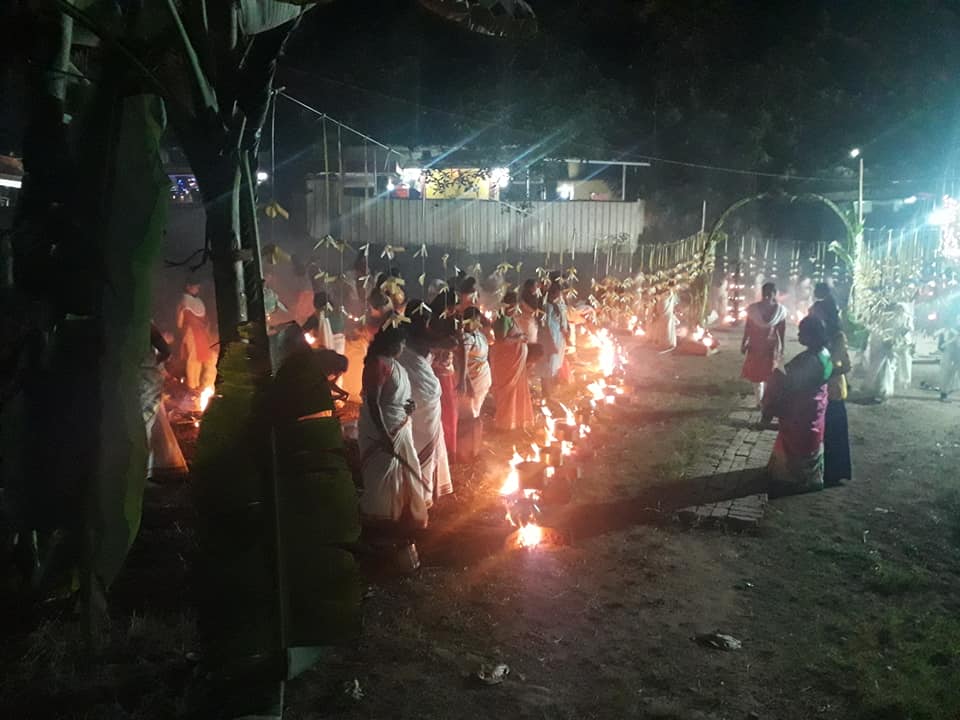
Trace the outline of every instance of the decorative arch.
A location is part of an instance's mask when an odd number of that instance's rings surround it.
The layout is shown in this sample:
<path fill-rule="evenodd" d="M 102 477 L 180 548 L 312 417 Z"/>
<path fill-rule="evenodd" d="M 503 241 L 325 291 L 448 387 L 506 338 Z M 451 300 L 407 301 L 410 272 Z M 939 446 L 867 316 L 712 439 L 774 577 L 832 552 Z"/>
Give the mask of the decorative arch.
<path fill-rule="evenodd" d="M 798 202 L 809 202 L 818 203 L 830 209 L 843 224 L 846 232 L 846 241 L 842 247 L 837 243 L 832 244 L 830 248 L 840 260 L 845 263 L 854 274 L 848 306 L 852 312 L 856 314 L 855 306 L 857 298 L 857 265 L 862 243 L 862 227 L 857 219 L 840 208 L 835 202 L 818 193 L 785 194 L 767 192 L 743 198 L 735 202 L 725 209 L 711 227 L 708 240 L 704 247 L 701 261 L 705 261 L 715 253 L 718 242 L 724 237 L 723 226 L 730 216 L 748 204 L 766 200 L 786 200 L 791 203 Z M 703 313 L 706 313 L 706 299 L 704 299 Z"/>
<path fill-rule="evenodd" d="M 747 197 L 737 201 L 724 210 L 711 228 L 708 246 L 710 251 L 714 251 L 716 244 L 722 237 L 722 229 L 724 224 L 732 214 L 748 204 L 764 200 L 786 200 L 791 203 L 798 202 L 810 202 L 819 203 L 829 208 L 842 222 L 846 231 L 846 249 L 848 253 L 852 253 L 854 243 L 860 232 L 857 221 L 853 219 L 831 200 L 817 193 L 805 193 L 793 195 L 787 195 L 776 193 L 763 193 Z"/>

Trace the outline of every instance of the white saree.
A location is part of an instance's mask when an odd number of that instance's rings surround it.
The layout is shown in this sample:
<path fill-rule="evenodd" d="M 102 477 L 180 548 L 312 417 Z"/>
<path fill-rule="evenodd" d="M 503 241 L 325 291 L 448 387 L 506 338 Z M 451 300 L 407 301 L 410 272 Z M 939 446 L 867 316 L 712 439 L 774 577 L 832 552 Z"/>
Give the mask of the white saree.
<path fill-rule="evenodd" d="M 379 390 L 379 405 L 390 443 L 372 419 L 369 403 L 365 402 L 361 408 L 359 423 L 359 443 L 361 455 L 361 467 L 364 489 L 360 501 L 361 514 L 366 518 L 374 520 L 399 521 L 407 510 L 416 526 L 426 527 L 432 499 L 430 490 L 422 481 L 421 470 L 414 443 L 411 419 L 403 406 L 411 396 L 409 378 L 403 367 L 393 358 L 380 358 L 382 374 Z"/>
<path fill-rule="evenodd" d="M 463 398 L 473 418 L 479 417 L 483 405 L 492 385 L 492 379 L 489 361 L 489 346 L 486 336 L 479 330 L 464 332 L 464 344 L 466 363 L 466 375 L 469 393 Z"/>
<path fill-rule="evenodd" d="M 433 498 L 453 493 L 453 488 L 442 422 L 441 403 L 441 385 L 432 368 L 430 355 L 425 357 L 408 347 L 401 355 L 400 363 L 408 373 L 412 397 L 416 405 L 412 417 L 413 437 L 421 469 L 423 484 L 428 487 Z"/>

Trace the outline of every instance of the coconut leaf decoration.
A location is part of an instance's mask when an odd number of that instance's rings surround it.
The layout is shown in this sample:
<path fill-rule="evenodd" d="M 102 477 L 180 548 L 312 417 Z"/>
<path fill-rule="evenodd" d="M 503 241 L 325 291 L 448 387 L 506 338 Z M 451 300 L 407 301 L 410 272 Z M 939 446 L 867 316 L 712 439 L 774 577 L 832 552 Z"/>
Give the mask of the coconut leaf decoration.
<path fill-rule="evenodd" d="M 536 15 L 530 6 L 523 0 L 420 0 L 420 5 L 430 12 L 460 25 L 473 32 L 486 35 L 519 39 L 530 38 L 537 34 L 538 29 Z"/>

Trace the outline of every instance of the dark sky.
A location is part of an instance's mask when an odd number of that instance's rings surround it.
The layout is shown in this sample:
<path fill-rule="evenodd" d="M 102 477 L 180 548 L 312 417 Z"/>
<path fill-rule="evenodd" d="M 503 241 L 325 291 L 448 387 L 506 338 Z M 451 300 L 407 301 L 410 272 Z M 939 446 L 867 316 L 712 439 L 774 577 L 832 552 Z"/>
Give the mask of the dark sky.
<path fill-rule="evenodd" d="M 549 134 L 552 146 L 591 155 L 612 152 L 736 168 L 832 177 L 843 173 L 846 152 L 854 145 L 865 148 L 874 182 L 919 177 L 941 177 L 955 158 L 960 20 L 955 3 L 934 0 L 766 2 L 734 0 L 600 0 L 531 2 L 540 20 L 540 36 L 522 43 L 471 35 L 426 14 L 413 2 L 371 0 L 367 2 L 337 2 L 311 12 L 293 41 L 283 65 L 282 82 L 306 101 L 389 142 L 430 144 L 472 138 L 472 144 L 536 143 Z M 284 122 L 299 143 L 307 138 L 310 127 L 288 110 Z"/>
<path fill-rule="evenodd" d="M 465 142 L 491 155 L 502 155 L 661 158 L 644 177 L 644 194 L 690 189 L 692 195 L 739 194 L 772 188 L 831 190 L 854 189 L 855 167 L 846 154 L 853 145 L 863 148 L 867 163 L 867 184 L 875 192 L 890 187 L 939 191 L 958 174 L 960 3 L 946 0 L 766 0 L 531 0 L 540 24 L 539 36 L 527 41 L 499 40 L 467 32 L 424 11 L 415 0 L 337 0 L 309 12 L 282 59 L 279 81 L 293 95 L 389 144 L 445 144 Z M 278 140 L 281 158 L 315 159 L 319 125 L 311 115 L 283 101 L 279 107 Z M 18 77 L 9 42 L 0 58 L 0 152 L 19 150 Z M 805 183 L 751 174 L 755 172 L 819 178 Z"/>

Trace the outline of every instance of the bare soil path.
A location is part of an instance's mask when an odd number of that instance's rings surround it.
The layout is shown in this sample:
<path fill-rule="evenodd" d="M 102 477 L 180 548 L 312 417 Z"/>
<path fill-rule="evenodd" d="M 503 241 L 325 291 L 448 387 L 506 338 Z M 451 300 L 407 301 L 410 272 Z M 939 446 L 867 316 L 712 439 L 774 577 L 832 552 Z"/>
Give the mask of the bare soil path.
<path fill-rule="evenodd" d="M 740 381 L 734 337 L 725 337 L 724 351 L 710 359 L 636 351 L 632 368 L 637 403 L 597 426 L 595 453 L 573 504 L 551 520 L 571 537 L 570 545 L 531 552 L 507 551 L 488 539 L 502 521 L 495 490 L 503 476 L 504 439 L 492 438 L 487 472 L 474 467 L 458 504 L 436 522 L 422 552 L 426 566 L 418 579 L 376 581 L 367 593 L 365 634 L 359 649 L 293 683 L 290 694 L 292 718 L 658 718 L 695 719 L 778 718 L 960 718 L 960 501 L 957 462 L 960 458 L 960 406 L 936 403 L 934 395 L 916 389 L 881 406 L 849 405 L 856 479 L 845 487 L 772 502 L 758 532 L 741 534 L 681 527 L 669 512 L 704 492 L 704 463 L 749 424 L 741 406 L 750 389 Z M 743 641 L 743 649 L 728 653 L 702 647 L 693 638 L 719 629 Z M 512 669 L 504 684 L 488 688 L 470 680 L 479 665 L 503 662 Z M 365 694 L 359 702 L 343 694 L 342 683 L 356 679 Z M 915 381 L 934 380 L 935 367 L 920 366 Z"/>
<path fill-rule="evenodd" d="M 550 511 L 545 520 L 564 542 L 530 552 L 505 549 L 507 529 L 497 493 L 515 437 L 489 435 L 480 461 L 455 469 L 456 500 L 441 507 L 420 546 L 425 567 L 415 579 L 370 573 L 362 641 L 289 684 L 287 719 L 586 719 L 651 718 L 682 720 L 800 719 L 958 720 L 960 711 L 960 404 L 940 404 L 919 382 L 936 382 L 936 365 L 917 365 L 913 389 L 881 406 L 848 404 L 856 479 L 845 487 L 771 502 L 757 532 L 687 528 L 674 520 L 673 510 L 726 492 L 755 490 L 762 451 L 735 467 L 722 460 L 749 433 L 748 386 L 740 381 L 735 335 L 721 335 L 722 353 L 709 358 L 658 354 L 638 348 L 632 353 L 633 402 L 615 409 L 593 427 L 592 456 L 570 505 Z M 113 594 L 116 638 L 99 659 L 80 665 L 71 612 L 48 612 L 30 633 L 15 607 L 2 608 L 9 627 L 0 650 L 0 717 L 139 720 L 183 717 L 191 667 L 188 654 L 196 645 L 188 567 L 195 548 L 185 488 L 154 488 L 149 494 L 141 537 Z M 694 642 L 698 633 L 727 632 L 744 643 L 738 651 L 722 652 Z M 511 672 L 502 684 L 488 687 L 471 679 L 481 665 L 508 664 Z"/>

